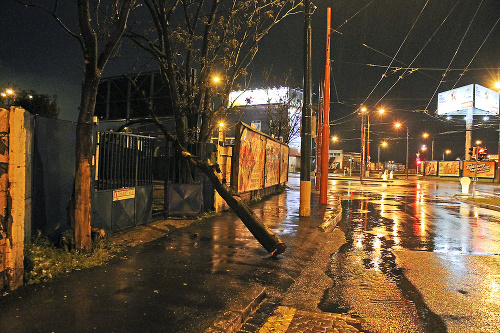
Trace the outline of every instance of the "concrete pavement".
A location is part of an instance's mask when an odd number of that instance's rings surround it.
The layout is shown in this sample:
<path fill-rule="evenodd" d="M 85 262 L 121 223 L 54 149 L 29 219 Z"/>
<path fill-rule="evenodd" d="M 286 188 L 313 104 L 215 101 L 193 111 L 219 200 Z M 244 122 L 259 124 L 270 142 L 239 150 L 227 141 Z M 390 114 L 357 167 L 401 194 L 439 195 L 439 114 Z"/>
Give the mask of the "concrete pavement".
<path fill-rule="evenodd" d="M 281 194 L 252 206 L 253 211 L 288 245 L 287 251 L 277 258 L 270 257 L 234 214 L 229 212 L 201 220 L 180 221 L 162 220 L 112 236 L 115 240 L 131 246 L 104 266 L 73 272 L 47 283 L 22 287 L 0 297 L 1 332 L 233 332 L 239 330 L 241 325 L 253 312 L 261 304 L 274 304 L 276 312 L 270 312 L 266 315 L 278 323 L 284 311 L 292 319 L 287 327 L 295 332 L 303 331 L 298 322 L 314 325 L 320 322 L 328 333 L 337 327 L 354 327 L 355 318 L 320 313 L 312 306 L 308 309 L 301 309 L 286 298 L 291 293 L 302 294 L 305 304 L 314 304 L 313 300 L 307 300 L 310 283 L 328 283 L 328 277 L 316 278 L 314 271 L 322 272 L 321 265 L 326 265 L 325 256 L 342 245 L 343 240 L 332 230 L 341 213 L 339 201 L 332 198 L 326 207 L 319 207 L 317 197 L 312 200 L 311 217 L 299 217 L 299 178 L 291 175 L 288 190 Z M 333 225 L 326 227 L 325 220 Z"/>

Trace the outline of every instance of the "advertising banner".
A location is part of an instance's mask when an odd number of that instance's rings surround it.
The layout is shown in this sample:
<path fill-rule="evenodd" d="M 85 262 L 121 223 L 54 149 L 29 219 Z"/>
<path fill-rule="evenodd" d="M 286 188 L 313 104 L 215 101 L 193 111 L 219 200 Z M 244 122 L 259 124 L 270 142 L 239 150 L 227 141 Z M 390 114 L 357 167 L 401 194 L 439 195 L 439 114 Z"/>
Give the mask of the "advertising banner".
<path fill-rule="evenodd" d="M 438 172 L 439 176 L 453 176 L 457 177 L 460 176 L 460 161 L 439 161 L 439 168 Z"/>
<path fill-rule="evenodd" d="M 474 99 L 473 100 L 474 88 L 474 84 L 469 85 L 465 86 L 446 91 L 438 94 L 438 115 L 448 114 L 453 113 L 457 113 L 461 110 L 473 107 Z"/>
<path fill-rule="evenodd" d="M 495 161 L 477 161 L 477 169 L 476 176 L 482 178 L 495 178 Z M 476 161 L 465 161 L 464 163 L 463 176 L 474 177 L 474 171 L 476 167 Z"/>
<path fill-rule="evenodd" d="M 437 161 L 426 161 L 425 164 L 425 175 L 437 176 Z"/>
<path fill-rule="evenodd" d="M 246 127 L 243 127 L 241 134 L 241 142 L 239 158 L 238 183 L 238 192 L 244 192 L 259 189 L 263 187 L 265 154 L 265 148 L 266 138 Z"/>
<path fill-rule="evenodd" d="M 267 187 L 278 184 L 280 180 L 280 154 L 281 152 L 279 143 L 272 140 L 267 140 L 266 145 L 266 154 L 265 173 L 266 177 L 265 182 L 265 187 Z"/>
<path fill-rule="evenodd" d="M 288 174 L 289 154 L 289 147 L 285 145 L 281 145 L 280 159 L 281 161 L 280 170 L 280 183 L 284 183 L 288 181 Z"/>
<path fill-rule="evenodd" d="M 475 83 L 475 98 L 474 105 L 475 103 L 475 108 L 490 113 L 499 115 L 499 93 L 493 90 L 489 89 Z"/>

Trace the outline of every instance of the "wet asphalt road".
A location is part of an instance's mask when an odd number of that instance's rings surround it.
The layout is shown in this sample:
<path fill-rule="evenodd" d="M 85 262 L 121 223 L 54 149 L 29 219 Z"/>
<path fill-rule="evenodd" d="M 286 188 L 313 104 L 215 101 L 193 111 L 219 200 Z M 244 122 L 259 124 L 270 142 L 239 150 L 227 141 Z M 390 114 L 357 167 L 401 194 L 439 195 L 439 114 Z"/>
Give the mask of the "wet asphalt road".
<path fill-rule="evenodd" d="M 500 328 L 500 225 L 500 212 L 475 207 L 454 200 L 452 196 L 459 193 L 461 188 L 458 182 L 438 182 L 427 180 L 381 182 L 338 180 L 330 180 L 329 193 L 342 199 L 343 219 L 339 225 L 345 234 L 347 242 L 337 251 L 332 254 L 327 273 L 333 281 L 332 287 L 325 291 L 319 307 L 324 312 L 348 312 L 356 314 L 367 320 L 366 328 L 373 332 L 498 332 Z M 498 186 L 491 184 L 480 184 L 476 189 L 486 192 L 497 192 Z"/>

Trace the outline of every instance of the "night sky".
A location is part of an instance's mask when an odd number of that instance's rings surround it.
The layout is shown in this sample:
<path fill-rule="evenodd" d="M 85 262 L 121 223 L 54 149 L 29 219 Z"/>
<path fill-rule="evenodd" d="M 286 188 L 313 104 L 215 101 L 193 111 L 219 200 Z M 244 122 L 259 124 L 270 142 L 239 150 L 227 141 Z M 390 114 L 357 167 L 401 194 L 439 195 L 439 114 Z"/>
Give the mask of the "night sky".
<path fill-rule="evenodd" d="M 453 159 L 464 155 L 465 122 L 457 116 L 450 121 L 436 116 L 437 94 L 450 89 L 474 83 L 493 89 L 494 82 L 500 79 L 500 0 L 354 0 L 314 1 L 317 7 L 313 17 L 313 76 L 315 99 L 320 79 L 324 74 L 325 60 L 326 8 L 332 7 L 332 76 L 331 109 L 332 131 L 342 140 L 334 145 L 340 149 L 359 151 L 360 116 L 355 112 L 362 103 L 370 109 L 382 107 L 387 111 L 382 118 L 372 116 L 372 162 L 376 157 L 378 143 L 384 139 L 389 140 L 389 147 L 383 150 L 383 159 L 404 160 L 405 136 L 394 129 L 393 124 L 396 120 L 403 121 L 410 129 L 410 148 L 413 157 L 418 145 L 431 142 L 418 138 L 426 130 L 435 138 L 434 158 L 441 158 L 443 149 L 451 149 Z M 79 102 L 82 56 L 77 40 L 64 33 L 51 17 L 33 8 L 25 8 L 11 0 L 3 0 L 2 15 L 0 22 L 0 88 L 12 85 L 22 89 L 32 89 L 40 93 L 57 94 L 61 111 L 60 118 L 75 121 Z M 286 18 L 263 40 L 252 68 L 252 86 L 259 87 L 262 68 L 272 66 L 274 75 L 279 75 L 291 68 L 298 87 L 302 80 L 303 14 Z M 496 154 L 498 143 L 498 117 L 492 117 L 484 124 L 478 116 L 472 140 L 481 139 L 491 153 Z M 111 76 L 140 71 L 135 52 L 122 52 L 122 57 L 109 63 L 103 76 Z M 66 19 L 71 19 L 76 11 L 76 1 L 63 1 L 63 11 L 67 13 Z M 405 72 L 406 66 L 414 69 Z"/>

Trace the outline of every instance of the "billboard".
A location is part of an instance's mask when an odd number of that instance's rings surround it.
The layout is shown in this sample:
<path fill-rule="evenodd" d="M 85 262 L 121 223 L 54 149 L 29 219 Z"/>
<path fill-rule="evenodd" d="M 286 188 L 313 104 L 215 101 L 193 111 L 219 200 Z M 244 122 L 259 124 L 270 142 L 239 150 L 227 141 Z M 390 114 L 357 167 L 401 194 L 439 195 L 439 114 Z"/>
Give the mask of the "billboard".
<path fill-rule="evenodd" d="M 438 165 L 437 161 L 426 161 L 425 164 L 425 175 L 429 175 L 436 176 L 438 171 L 437 169 Z"/>
<path fill-rule="evenodd" d="M 488 114 L 492 113 L 493 114 L 499 114 L 499 93 L 495 91 L 476 84 L 475 87 L 475 108 L 484 111 Z"/>
<path fill-rule="evenodd" d="M 233 107 L 244 106 L 251 106 L 275 104 L 282 104 L 301 105 L 302 101 L 302 92 L 286 87 L 278 87 L 280 88 L 259 89 L 239 91 L 231 91 L 229 97 L 228 105 Z"/>
<path fill-rule="evenodd" d="M 474 103 L 473 95 L 474 93 L 473 84 L 471 84 L 466 86 L 458 88 L 443 92 L 438 94 L 438 115 L 449 114 L 451 113 L 456 114 L 462 114 L 458 111 L 473 107 L 473 101 Z"/>
<path fill-rule="evenodd" d="M 472 110 L 474 115 L 484 115 L 499 114 L 499 93 L 477 84 L 472 84 L 447 91 L 438 94 L 438 115 L 466 115 L 468 110 Z"/>
<path fill-rule="evenodd" d="M 439 161 L 439 168 L 438 172 L 439 176 L 460 176 L 460 161 Z"/>
<path fill-rule="evenodd" d="M 495 178 L 495 161 L 478 161 L 477 163 L 474 161 L 465 161 L 464 163 L 463 176 L 474 177 L 474 170 L 477 165 L 477 170 L 476 175 L 481 178 Z"/>

